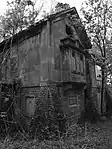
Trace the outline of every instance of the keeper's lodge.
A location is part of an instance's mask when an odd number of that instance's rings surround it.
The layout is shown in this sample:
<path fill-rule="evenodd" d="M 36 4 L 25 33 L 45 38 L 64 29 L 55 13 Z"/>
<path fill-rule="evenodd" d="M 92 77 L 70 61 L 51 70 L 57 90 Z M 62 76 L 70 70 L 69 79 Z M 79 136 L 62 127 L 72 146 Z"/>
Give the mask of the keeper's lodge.
<path fill-rule="evenodd" d="M 25 115 L 30 117 L 34 114 L 37 103 L 41 102 L 46 103 L 46 99 L 48 98 L 48 93 L 51 98 L 53 102 L 52 103 L 56 106 L 62 111 L 70 116 L 76 116 L 76 117 L 80 114 L 80 110 L 84 109 L 84 89 L 86 85 L 86 76 L 85 57 L 87 49 L 91 48 L 90 42 L 84 29 L 80 29 L 78 25 L 75 24 L 73 20 L 70 16 L 71 16 L 77 19 L 80 19 L 77 12 L 75 8 L 71 8 L 55 14 L 54 14 L 30 27 L 27 29 L 14 35 L 11 39 L 5 40 L 0 44 L 1 60 L 1 69 L 0 78 L 1 84 L 11 84 L 15 78 L 20 78 L 22 82 L 22 88 L 20 94 L 16 96 L 18 105 L 16 111 L 16 113 L 22 112 Z"/>

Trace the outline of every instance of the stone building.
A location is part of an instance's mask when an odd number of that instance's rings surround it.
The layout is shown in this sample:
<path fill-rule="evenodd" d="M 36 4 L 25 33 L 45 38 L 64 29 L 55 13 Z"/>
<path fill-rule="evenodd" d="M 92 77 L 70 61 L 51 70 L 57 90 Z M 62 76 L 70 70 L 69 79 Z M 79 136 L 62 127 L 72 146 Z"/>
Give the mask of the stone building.
<path fill-rule="evenodd" d="M 1 67 L 1 84 L 6 83 L 12 83 L 15 78 L 20 78 L 22 82 L 22 89 L 19 97 L 16 97 L 18 103 L 16 108 L 16 112 L 22 112 L 26 116 L 30 117 L 34 115 L 36 105 L 38 105 L 40 100 L 44 103 L 48 97 L 48 93 L 53 98 L 57 93 L 58 97 L 57 101 L 52 102 L 57 105 L 60 109 L 62 111 L 70 117 L 77 117 L 82 109 L 84 109 L 84 89 L 86 85 L 86 74 L 85 57 L 87 49 L 91 48 L 91 44 L 86 33 L 85 29 L 79 29 L 77 25 L 74 24 L 73 20 L 70 16 L 74 17 L 77 23 L 77 19 L 81 20 L 80 19 L 78 14 L 75 8 L 71 8 L 55 14 L 54 14 L 30 27 L 15 35 L 10 39 L 3 41 L 0 45 L 0 49 L 2 62 Z"/>

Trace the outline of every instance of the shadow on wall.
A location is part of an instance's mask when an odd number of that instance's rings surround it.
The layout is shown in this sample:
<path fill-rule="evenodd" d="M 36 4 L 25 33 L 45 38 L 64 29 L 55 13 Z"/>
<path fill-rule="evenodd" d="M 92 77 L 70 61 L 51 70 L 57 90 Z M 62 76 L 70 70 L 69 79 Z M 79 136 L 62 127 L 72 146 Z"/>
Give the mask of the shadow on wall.
<path fill-rule="evenodd" d="M 107 87 L 105 91 L 105 95 L 106 107 L 106 116 L 108 117 L 112 116 L 112 93 L 111 92 Z"/>
<path fill-rule="evenodd" d="M 81 113 L 80 117 L 78 121 L 79 124 L 82 124 L 88 121 L 92 123 L 96 123 L 100 118 L 99 114 L 98 113 L 95 105 L 92 98 L 93 98 L 90 93 L 89 93 L 87 89 L 85 89 L 85 101 L 84 110 L 81 111 Z"/>

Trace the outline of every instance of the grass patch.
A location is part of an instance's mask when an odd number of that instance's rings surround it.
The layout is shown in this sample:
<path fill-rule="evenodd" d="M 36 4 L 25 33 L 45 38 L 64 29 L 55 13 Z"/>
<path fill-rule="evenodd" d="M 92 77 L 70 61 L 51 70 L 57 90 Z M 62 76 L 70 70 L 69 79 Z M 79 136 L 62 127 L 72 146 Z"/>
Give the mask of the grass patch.
<path fill-rule="evenodd" d="M 110 121 L 102 123 L 100 122 L 99 122 L 96 124 L 92 124 L 86 123 L 83 129 L 78 126 L 79 125 L 74 125 L 70 126 L 65 135 L 60 137 L 58 140 L 53 139 L 51 140 L 45 140 L 41 141 L 37 139 L 39 138 L 32 139 L 27 135 L 29 134 L 24 134 L 20 132 L 16 133 L 14 137 L 6 136 L 3 140 L 3 137 L 0 141 L 0 148 L 3 149 L 108 149 L 112 148 L 112 129 L 111 125 L 112 125 L 111 121 Z"/>

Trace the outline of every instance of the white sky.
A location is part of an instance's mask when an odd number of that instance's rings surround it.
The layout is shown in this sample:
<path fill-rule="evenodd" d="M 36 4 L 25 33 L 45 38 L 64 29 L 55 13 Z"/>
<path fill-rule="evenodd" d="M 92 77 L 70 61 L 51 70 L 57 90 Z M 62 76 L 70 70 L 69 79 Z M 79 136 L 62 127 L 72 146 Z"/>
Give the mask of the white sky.
<path fill-rule="evenodd" d="M 85 1 L 83 0 L 56 0 L 63 3 L 67 3 L 70 4 L 71 7 L 76 7 L 76 8 L 79 13 L 81 6 L 81 4 Z M 7 0 L 0 0 L 0 14 L 1 14 L 6 11 L 4 10 L 7 8 L 6 3 L 7 5 Z M 44 0 L 48 3 L 49 3 L 54 0 Z M 10 1 L 12 0 L 8 0 Z M 37 0 L 37 1 L 38 1 L 39 0 Z"/>

